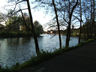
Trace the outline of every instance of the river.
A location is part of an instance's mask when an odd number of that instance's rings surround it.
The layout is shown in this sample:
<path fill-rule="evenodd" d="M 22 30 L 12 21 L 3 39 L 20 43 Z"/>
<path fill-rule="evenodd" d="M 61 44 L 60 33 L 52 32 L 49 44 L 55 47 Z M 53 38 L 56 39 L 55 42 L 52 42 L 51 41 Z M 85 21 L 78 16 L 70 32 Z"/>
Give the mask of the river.
<path fill-rule="evenodd" d="M 28 60 L 33 56 L 36 56 L 35 45 L 34 46 L 34 41 L 32 37 L 28 37 L 30 38 L 6 38 L 0 39 L 0 64 L 2 67 L 6 67 L 6 66 L 10 67 L 15 64 L 17 63 L 21 63 L 20 64 Z M 58 35 L 55 35 L 55 36 L 51 34 L 42 34 L 39 38 L 38 36 L 38 41 L 41 52 L 42 50 L 45 51 L 52 52 L 57 49 L 59 48 L 59 42 Z M 71 37 L 69 46 L 72 47 L 72 46 L 76 46 L 78 43 L 78 38 L 76 37 Z M 65 44 L 66 36 L 61 35 L 63 36 L 61 36 L 62 40 L 62 45 L 64 48 Z"/>

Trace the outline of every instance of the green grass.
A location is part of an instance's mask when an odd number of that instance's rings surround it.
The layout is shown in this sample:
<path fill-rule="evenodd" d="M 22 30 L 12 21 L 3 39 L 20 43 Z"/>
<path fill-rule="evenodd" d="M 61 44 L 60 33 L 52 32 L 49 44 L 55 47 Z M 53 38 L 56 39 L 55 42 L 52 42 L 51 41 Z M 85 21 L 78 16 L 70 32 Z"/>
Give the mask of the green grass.
<path fill-rule="evenodd" d="M 86 44 L 90 42 L 94 41 L 94 39 L 90 39 L 86 41 L 81 43 L 76 46 L 68 48 L 66 48 L 58 49 L 53 52 L 47 52 L 41 51 L 43 52 L 39 54 L 41 55 L 33 57 L 28 61 L 27 61 L 22 64 L 16 63 L 16 65 L 15 65 L 10 68 L 6 67 L 5 69 L 1 68 L 0 71 L 1 72 L 15 72 L 24 68 L 30 67 L 40 64 L 40 63 L 48 60 L 56 56 L 68 51 L 73 50 Z"/>

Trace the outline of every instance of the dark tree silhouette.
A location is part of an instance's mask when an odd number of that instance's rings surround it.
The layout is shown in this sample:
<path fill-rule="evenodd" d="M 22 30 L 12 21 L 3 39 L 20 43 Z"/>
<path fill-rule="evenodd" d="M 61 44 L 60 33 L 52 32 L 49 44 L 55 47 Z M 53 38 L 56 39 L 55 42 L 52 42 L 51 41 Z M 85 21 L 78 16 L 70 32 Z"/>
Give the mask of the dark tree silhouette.
<path fill-rule="evenodd" d="M 56 5 L 54 1 L 55 0 L 52 0 L 52 3 L 54 7 L 54 11 L 56 16 L 56 20 L 58 28 L 59 38 L 59 43 L 61 49 L 62 47 L 61 37 L 60 30 L 60 26 L 57 13 Z"/>
<path fill-rule="evenodd" d="M 71 5 L 70 0 L 69 1 L 69 12 L 68 10 L 69 14 L 69 19 L 67 29 L 66 42 L 66 48 L 70 47 L 69 46 L 70 37 L 71 33 L 71 21 L 73 13 L 75 9 L 78 4 L 78 0 L 77 1 L 73 7 L 72 8 L 71 10 Z"/>
<path fill-rule="evenodd" d="M 91 26 L 90 31 L 91 29 L 91 35 L 90 33 L 91 36 L 89 37 L 93 38 L 94 32 L 93 33 L 94 27 L 93 27 L 95 23 L 95 0 L 91 0 Z"/>
<path fill-rule="evenodd" d="M 81 4 L 81 0 L 80 1 L 80 27 L 79 38 L 78 43 L 82 42 L 80 41 L 81 39 L 81 32 L 82 28 L 81 30 L 82 22 L 82 9 Z"/>
<path fill-rule="evenodd" d="M 32 30 L 35 43 L 36 50 L 37 56 L 38 56 L 40 52 L 38 43 L 37 36 L 36 35 L 34 26 L 33 21 L 31 10 L 29 2 L 29 0 L 25 0 L 27 1 L 28 9 L 30 17 L 31 26 Z"/>

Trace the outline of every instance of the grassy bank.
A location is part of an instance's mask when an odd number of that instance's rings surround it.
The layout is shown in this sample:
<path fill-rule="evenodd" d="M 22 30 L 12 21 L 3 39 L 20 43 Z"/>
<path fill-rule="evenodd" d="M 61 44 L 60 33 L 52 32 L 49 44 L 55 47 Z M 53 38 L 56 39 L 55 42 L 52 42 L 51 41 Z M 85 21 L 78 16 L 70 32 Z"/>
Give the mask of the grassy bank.
<path fill-rule="evenodd" d="M 56 50 L 55 51 L 51 53 L 47 52 L 43 52 L 37 57 L 38 56 L 34 57 L 33 57 L 28 61 L 27 61 L 24 63 L 20 65 L 18 63 L 11 68 L 9 70 L 6 66 L 6 69 L 1 68 L 1 71 L 0 72 L 15 72 L 20 70 L 24 68 L 30 67 L 40 64 L 40 63 L 50 59 L 56 56 L 68 51 L 73 50 L 86 44 L 95 40 L 90 39 L 85 42 L 79 44 L 79 45 L 72 47 L 68 48 L 64 48 Z"/>

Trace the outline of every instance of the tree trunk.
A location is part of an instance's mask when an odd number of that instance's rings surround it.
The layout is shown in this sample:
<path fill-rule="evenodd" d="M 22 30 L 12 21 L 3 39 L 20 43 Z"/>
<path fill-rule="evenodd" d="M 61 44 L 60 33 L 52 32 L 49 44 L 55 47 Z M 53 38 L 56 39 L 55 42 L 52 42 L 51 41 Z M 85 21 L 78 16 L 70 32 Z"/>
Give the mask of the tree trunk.
<path fill-rule="evenodd" d="M 62 47 L 61 37 L 60 30 L 60 26 L 58 18 L 56 6 L 54 2 L 54 0 L 52 0 L 53 6 L 54 6 L 54 10 L 56 17 L 57 24 L 58 28 L 59 38 L 59 45 L 61 49 Z"/>
<path fill-rule="evenodd" d="M 94 34 L 93 30 L 94 26 L 93 28 L 94 24 L 95 12 L 95 0 L 91 0 L 91 29 L 90 27 L 91 31 L 91 38 L 93 38 L 93 34 Z"/>
<path fill-rule="evenodd" d="M 71 22 L 70 20 L 67 28 L 66 42 L 66 48 L 70 47 L 69 46 L 70 37 L 71 33 Z"/>
<path fill-rule="evenodd" d="M 80 1 L 80 30 L 79 35 L 79 39 L 78 43 L 82 42 L 81 41 L 81 32 L 82 20 L 82 9 L 81 4 L 81 0 Z"/>
<path fill-rule="evenodd" d="M 35 44 L 37 56 L 38 56 L 40 52 L 38 42 L 37 37 L 35 32 L 34 23 L 33 25 L 33 20 L 31 12 L 30 3 L 29 5 L 29 0 L 27 0 L 28 9 L 30 17 L 31 25 L 33 35 Z"/>
<path fill-rule="evenodd" d="M 93 15 L 92 22 L 92 38 L 94 38 L 94 30 L 95 18 L 95 0 L 93 0 L 93 8 L 92 6 L 93 10 L 92 17 Z"/>

